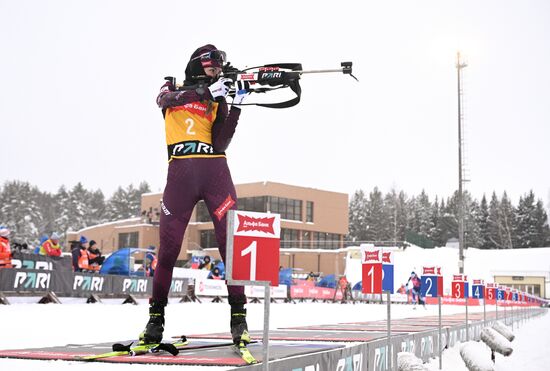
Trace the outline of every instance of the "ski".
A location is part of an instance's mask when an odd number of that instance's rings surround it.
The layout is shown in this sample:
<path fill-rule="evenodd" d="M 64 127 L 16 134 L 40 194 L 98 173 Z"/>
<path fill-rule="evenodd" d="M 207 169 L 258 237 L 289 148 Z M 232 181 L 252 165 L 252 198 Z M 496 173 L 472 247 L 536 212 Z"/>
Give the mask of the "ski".
<path fill-rule="evenodd" d="M 257 361 L 251 353 L 244 342 L 240 342 L 239 344 L 232 345 L 232 349 L 248 364 L 254 364 L 258 363 Z"/>
<path fill-rule="evenodd" d="M 125 345 L 119 343 L 113 344 L 111 353 L 109 352 L 95 355 L 81 356 L 74 357 L 78 360 L 88 361 L 119 356 L 128 356 L 126 355 L 135 356 L 151 353 L 157 353 L 162 351 L 167 352 L 175 356 L 179 353 L 179 349 L 184 347 L 188 344 L 188 340 L 184 337 L 180 337 L 178 340 L 168 343 L 139 344 L 132 346 L 133 343 Z"/>

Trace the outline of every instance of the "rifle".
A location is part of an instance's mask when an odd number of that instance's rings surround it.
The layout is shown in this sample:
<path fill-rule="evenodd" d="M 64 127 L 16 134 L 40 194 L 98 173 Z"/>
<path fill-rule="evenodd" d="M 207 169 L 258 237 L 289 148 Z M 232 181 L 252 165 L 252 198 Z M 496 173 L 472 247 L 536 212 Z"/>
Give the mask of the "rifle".
<path fill-rule="evenodd" d="M 252 93 L 265 93 L 280 89 L 289 88 L 294 92 L 296 96 L 288 101 L 273 103 L 247 103 L 239 105 L 253 105 L 270 108 L 286 108 L 294 106 L 298 104 L 301 96 L 301 89 L 299 81 L 302 74 L 325 73 L 329 73 L 340 72 L 344 74 L 349 75 L 357 81 L 359 80 L 352 74 L 352 62 L 342 62 L 340 69 L 310 70 L 303 70 L 301 63 L 284 63 L 272 64 L 242 69 L 235 68 L 228 62 L 222 68 L 222 76 L 226 77 L 232 80 L 233 84 L 229 92 L 229 96 L 234 96 L 236 92 L 235 83 L 238 85 L 239 90 L 243 88 Z M 200 93 L 199 89 L 203 89 L 211 83 L 210 78 L 206 76 L 196 76 L 195 78 L 200 82 L 196 85 L 190 86 L 186 86 L 176 85 L 174 77 L 165 77 L 165 80 L 171 81 L 179 90 L 196 90 Z"/>

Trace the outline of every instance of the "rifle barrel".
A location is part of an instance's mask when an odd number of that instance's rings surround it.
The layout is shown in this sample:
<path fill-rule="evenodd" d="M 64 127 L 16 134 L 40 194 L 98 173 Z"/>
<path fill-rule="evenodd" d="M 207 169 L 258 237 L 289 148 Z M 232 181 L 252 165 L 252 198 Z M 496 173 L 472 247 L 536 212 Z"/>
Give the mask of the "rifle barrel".
<path fill-rule="evenodd" d="M 338 69 L 334 69 L 316 70 L 298 71 L 290 71 L 292 72 L 301 73 L 299 74 L 316 73 L 329 73 L 338 72 L 342 72 L 345 70 L 342 68 Z"/>

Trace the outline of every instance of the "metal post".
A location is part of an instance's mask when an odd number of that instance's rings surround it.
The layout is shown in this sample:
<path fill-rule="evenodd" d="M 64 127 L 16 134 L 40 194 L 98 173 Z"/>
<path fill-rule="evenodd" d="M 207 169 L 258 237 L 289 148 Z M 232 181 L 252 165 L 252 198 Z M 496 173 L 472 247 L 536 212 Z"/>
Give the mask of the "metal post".
<path fill-rule="evenodd" d="M 470 340 L 469 335 L 469 329 L 468 312 L 468 297 L 465 297 L 465 304 L 466 326 L 466 341 L 468 341 Z"/>
<path fill-rule="evenodd" d="M 516 314 L 514 309 L 515 305 L 516 304 L 512 303 L 511 311 L 512 325 L 512 330 L 514 330 L 514 326 L 516 319 Z"/>
<path fill-rule="evenodd" d="M 392 370 L 392 362 L 391 341 L 391 304 L 390 291 L 386 291 L 387 297 L 387 363 L 387 368 L 388 370 Z"/>
<path fill-rule="evenodd" d="M 495 320 L 498 321 L 498 296 L 496 296 L 495 299 Z M 498 295 L 498 292 L 497 293 Z"/>
<path fill-rule="evenodd" d="M 484 294 L 483 303 L 483 324 L 485 328 L 486 325 L 486 298 Z"/>
<path fill-rule="evenodd" d="M 441 371 L 442 367 L 442 311 L 441 300 L 441 296 L 438 296 L 438 309 L 439 313 L 438 320 L 438 327 L 439 335 L 438 333 L 439 339 L 439 368 Z"/>
<path fill-rule="evenodd" d="M 268 371 L 269 369 L 269 325 L 270 303 L 271 300 L 270 295 L 270 282 L 263 282 L 264 288 L 264 318 L 263 341 L 263 361 L 262 359 L 263 370 Z"/>

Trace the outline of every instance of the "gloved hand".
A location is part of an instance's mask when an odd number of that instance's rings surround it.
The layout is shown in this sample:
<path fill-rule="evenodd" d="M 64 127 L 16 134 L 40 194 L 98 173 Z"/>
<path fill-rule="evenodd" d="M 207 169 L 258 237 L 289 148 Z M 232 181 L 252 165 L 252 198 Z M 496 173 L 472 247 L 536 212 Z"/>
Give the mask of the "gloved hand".
<path fill-rule="evenodd" d="M 165 94 L 176 90 L 176 88 L 172 82 L 171 81 L 167 81 L 161 88 L 158 96 L 157 97 L 157 104 L 160 108 L 161 104 L 161 99 Z"/>
<path fill-rule="evenodd" d="M 250 93 L 248 89 L 249 85 L 246 81 L 244 87 L 241 83 L 241 81 L 238 81 L 237 86 L 237 90 L 235 93 L 232 104 L 236 104 L 237 105 L 242 104 L 242 103 L 246 96 Z"/>
<path fill-rule="evenodd" d="M 236 91 L 232 104 L 236 104 L 238 105 L 242 104 L 242 103 L 246 96 L 248 96 L 249 92 L 245 89 L 241 89 L 241 90 Z"/>
<path fill-rule="evenodd" d="M 161 87 L 160 92 L 160 93 L 164 93 L 169 92 L 177 90 L 176 89 L 172 82 L 168 81 L 166 81 L 166 83 Z"/>
<path fill-rule="evenodd" d="M 226 97 L 229 91 L 231 86 L 233 83 L 231 79 L 225 77 L 221 77 L 221 78 L 208 87 L 214 99 L 218 97 Z"/>

